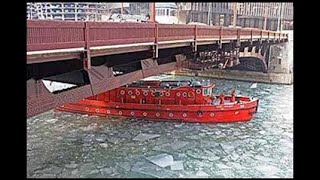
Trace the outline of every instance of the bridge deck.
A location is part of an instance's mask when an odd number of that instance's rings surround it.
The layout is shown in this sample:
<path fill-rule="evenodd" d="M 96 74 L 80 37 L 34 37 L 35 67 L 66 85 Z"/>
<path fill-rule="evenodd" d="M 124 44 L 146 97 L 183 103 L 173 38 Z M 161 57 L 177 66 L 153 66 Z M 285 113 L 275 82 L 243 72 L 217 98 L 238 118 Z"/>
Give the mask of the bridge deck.
<path fill-rule="evenodd" d="M 28 20 L 27 25 L 27 64 L 66 59 L 79 57 L 79 53 L 89 50 L 91 56 L 97 56 L 138 51 L 150 49 L 154 46 L 158 46 L 155 50 L 166 48 L 179 47 L 192 44 L 193 46 L 217 43 L 227 43 L 231 41 L 256 41 L 260 40 L 271 41 L 283 40 L 288 38 L 287 34 L 278 32 L 257 29 L 214 26 L 192 25 L 175 25 L 148 23 L 125 23 L 103 22 L 78 22 L 58 21 L 36 20 Z"/>

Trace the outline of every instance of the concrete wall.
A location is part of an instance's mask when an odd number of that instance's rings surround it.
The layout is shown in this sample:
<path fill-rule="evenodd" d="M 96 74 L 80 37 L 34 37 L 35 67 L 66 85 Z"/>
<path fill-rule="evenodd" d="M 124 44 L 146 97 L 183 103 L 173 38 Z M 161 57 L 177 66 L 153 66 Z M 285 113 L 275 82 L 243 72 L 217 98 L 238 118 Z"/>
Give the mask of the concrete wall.
<path fill-rule="evenodd" d="M 208 77 L 224 79 L 239 80 L 244 81 L 261 82 L 266 83 L 287 84 L 292 84 L 293 82 L 293 78 L 292 74 L 286 73 L 268 73 L 256 72 L 248 71 L 228 70 L 212 69 L 210 70 L 202 71 L 182 70 L 173 72 L 170 74 L 180 75 L 191 76 Z"/>
<path fill-rule="evenodd" d="M 285 43 L 283 43 L 271 46 L 270 49 L 270 62 L 268 70 L 269 73 L 292 73 L 293 69 L 293 32 L 291 31 L 289 31 L 289 42 Z"/>

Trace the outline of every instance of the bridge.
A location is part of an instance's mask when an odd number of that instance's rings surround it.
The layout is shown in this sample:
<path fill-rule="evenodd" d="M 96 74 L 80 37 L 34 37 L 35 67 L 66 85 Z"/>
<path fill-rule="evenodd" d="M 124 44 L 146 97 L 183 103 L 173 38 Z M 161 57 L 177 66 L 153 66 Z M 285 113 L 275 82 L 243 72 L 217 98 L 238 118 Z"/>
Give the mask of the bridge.
<path fill-rule="evenodd" d="M 151 23 L 124 23 L 102 22 L 72 22 L 62 21 L 28 20 L 27 25 L 27 118 L 31 117 L 59 106 L 107 91 L 140 79 L 166 72 L 183 68 L 195 69 L 226 68 L 239 64 L 239 57 L 252 57 L 261 63 L 261 71 L 265 72 L 268 67 L 268 50 L 271 45 L 288 42 L 288 34 L 257 29 L 212 26 L 192 25 L 174 25 Z M 74 85 L 68 88 L 52 91 L 45 85 L 44 81 L 68 83 Z"/>

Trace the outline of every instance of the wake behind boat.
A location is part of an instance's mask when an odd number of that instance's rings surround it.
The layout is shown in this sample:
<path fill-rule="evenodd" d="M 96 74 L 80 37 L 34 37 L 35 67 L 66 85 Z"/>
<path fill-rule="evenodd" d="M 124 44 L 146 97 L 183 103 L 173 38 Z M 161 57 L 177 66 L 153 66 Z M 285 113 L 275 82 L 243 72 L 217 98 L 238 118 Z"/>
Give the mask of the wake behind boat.
<path fill-rule="evenodd" d="M 140 81 L 108 91 L 95 96 L 77 101 L 79 102 L 67 104 L 57 108 L 58 110 L 92 115 L 105 116 L 121 116 L 154 120 L 166 120 L 173 121 L 210 123 L 248 121 L 252 119 L 257 110 L 259 99 L 236 95 L 235 90 L 229 95 L 220 94 L 219 96 L 211 93 L 215 85 L 209 82 L 189 81 L 156 81 Z"/>

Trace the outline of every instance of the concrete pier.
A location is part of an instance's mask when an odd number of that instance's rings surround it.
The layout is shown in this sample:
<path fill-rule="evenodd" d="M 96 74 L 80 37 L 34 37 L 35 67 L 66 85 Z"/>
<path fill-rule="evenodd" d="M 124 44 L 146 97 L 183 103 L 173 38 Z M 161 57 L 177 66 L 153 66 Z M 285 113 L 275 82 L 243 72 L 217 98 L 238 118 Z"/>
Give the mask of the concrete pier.
<path fill-rule="evenodd" d="M 177 75 L 191 76 L 208 77 L 224 79 L 237 80 L 245 81 L 260 82 L 267 83 L 284 84 L 288 84 L 288 85 L 293 83 L 293 74 L 291 73 L 266 73 L 249 71 L 227 70 L 213 69 L 211 70 L 202 71 L 188 70 L 183 70 L 170 72 L 170 74 Z"/>

